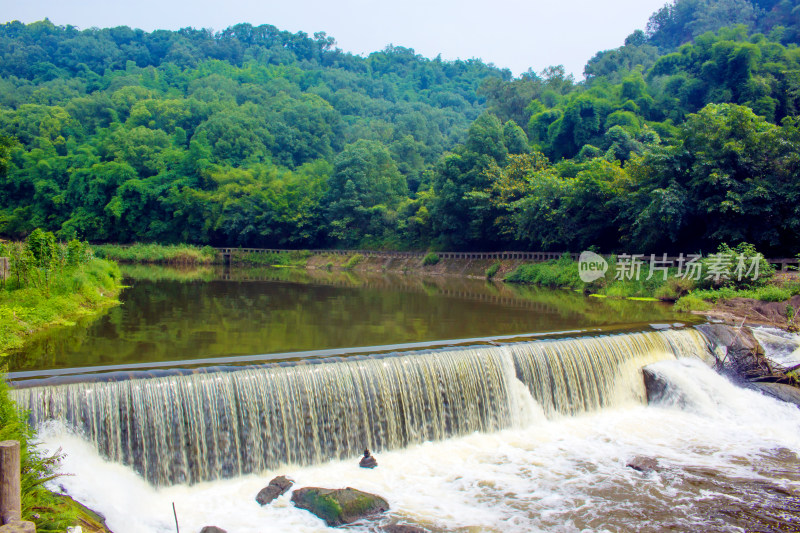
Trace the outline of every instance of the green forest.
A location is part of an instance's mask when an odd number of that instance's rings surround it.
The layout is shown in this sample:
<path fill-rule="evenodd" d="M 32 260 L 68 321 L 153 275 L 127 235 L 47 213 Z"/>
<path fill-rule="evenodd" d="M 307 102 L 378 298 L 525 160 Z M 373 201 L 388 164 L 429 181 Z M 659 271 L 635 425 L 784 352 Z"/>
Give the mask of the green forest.
<path fill-rule="evenodd" d="M 82 30 L 45 22 L 0 24 L 0 236 L 21 240 L 37 227 L 52 231 L 63 241 L 187 243 L 247 247 L 582 251 L 709 252 L 722 243 L 749 242 L 768 254 L 793 255 L 800 251 L 800 5 L 790 0 L 677 0 L 653 14 L 643 30 L 633 31 L 619 48 L 597 53 L 587 64 L 581 81 L 556 66 L 518 76 L 480 60 L 450 61 L 421 57 L 413 49 L 389 46 L 366 57 L 343 52 L 329 35 L 284 32 L 272 26 L 240 24 L 216 33 L 192 29 L 146 32 L 126 27 Z"/>

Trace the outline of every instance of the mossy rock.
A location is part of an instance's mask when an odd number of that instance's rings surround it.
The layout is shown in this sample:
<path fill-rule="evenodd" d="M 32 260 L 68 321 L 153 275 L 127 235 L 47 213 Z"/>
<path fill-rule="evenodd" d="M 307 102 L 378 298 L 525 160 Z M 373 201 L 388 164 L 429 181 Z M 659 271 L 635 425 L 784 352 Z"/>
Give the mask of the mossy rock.
<path fill-rule="evenodd" d="M 351 523 L 359 520 L 385 512 L 390 509 L 388 502 L 379 496 L 351 488 L 339 489 L 328 489 L 313 487 L 306 487 L 294 491 L 291 500 L 296 507 L 307 510 L 324 520 L 329 527 L 333 527 Z"/>
<path fill-rule="evenodd" d="M 84 533 L 112 533 L 105 522 L 105 517 L 101 514 L 87 507 L 69 496 L 61 494 L 57 494 L 61 502 L 65 507 L 70 508 L 75 512 L 77 519 L 75 525 L 80 527 Z"/>

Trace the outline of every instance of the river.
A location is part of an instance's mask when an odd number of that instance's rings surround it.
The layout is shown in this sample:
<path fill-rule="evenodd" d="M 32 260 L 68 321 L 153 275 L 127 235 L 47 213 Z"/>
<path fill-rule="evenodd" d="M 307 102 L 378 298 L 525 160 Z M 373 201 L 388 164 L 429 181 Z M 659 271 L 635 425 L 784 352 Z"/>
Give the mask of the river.
<path fill-rule="evenodd" d="M 382 276 L 363 278 L 341 273 L 263 272 L 180 273 L 148 268 L 132 272 L 123 306 L 92 322 L 42 338 L 16 360 L 17 396 L 40 426 L 43 449 L 65 451 L 60 488 L 105 515 L 114 532 L 174 532 L 173 503 L 183 532 L 214 524 L 231 532 L 326 531 L 322 521 L 292 506 L 287 494 L 264 508 L 255 503 L 255 495 L 274 475 L 287 474 L 298 486 L 352 487 L 380 494 L 391 503 L 390 521 L 415 524 L 431 531 L 746 531 L 777 531 L 800 514 L 800 410 L 737 386 L 712 371 L 702 361 L 714 347 L 682 317 L 653 302 L 608 302 L 565 291 L 543 291 L 475 281 Z M 658 405 L 646 405 L 640 370 L 646 364 L 669 385 L 670 394 Z M 644 474 L 625 465 L 638 454 L 658 459 L 658 470 Z M 378 469 L 358 469 L 358 451 L 366 445 L 377 453 Z M 375 531 L 373 524 L 350 526 L 354 531 Z"/>

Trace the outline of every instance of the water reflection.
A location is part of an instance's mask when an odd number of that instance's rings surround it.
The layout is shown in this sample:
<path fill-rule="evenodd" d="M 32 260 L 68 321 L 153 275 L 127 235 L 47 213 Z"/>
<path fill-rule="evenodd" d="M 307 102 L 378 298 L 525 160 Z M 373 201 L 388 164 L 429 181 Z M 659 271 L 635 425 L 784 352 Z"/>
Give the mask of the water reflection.
<path fill-rule="evenodd" d="M 9 358 L 9 370 L 50 369 L 248 355 L 545 332 L 649 322 L 686 321 L 687 316 L 674 314 L 669 306 L 650 302 L 600 300 L 569 291 L 550 290 L 462 278 L 405 276 L 393 274 L 375 275 L 283 268 L 253 269 L 181 269 L 153 266 L 125 266 L 123 272 L 130 287 L 121 294 L 123 305 L 108 311 L 104 316 L 72 327 L 52 330 L 32 341 L 24 351 Z"/>

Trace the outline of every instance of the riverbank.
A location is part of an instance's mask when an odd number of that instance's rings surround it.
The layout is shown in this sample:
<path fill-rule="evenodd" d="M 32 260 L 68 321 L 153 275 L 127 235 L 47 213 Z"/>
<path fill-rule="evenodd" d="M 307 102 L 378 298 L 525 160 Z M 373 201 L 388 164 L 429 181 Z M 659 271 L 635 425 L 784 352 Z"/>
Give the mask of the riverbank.
<path fill-rule="evenodd" d="M 129 264 L 170 264 L 204 266 L 217 265 L 298 267 L 311 271 L 344 271 L 407 274 L 502 280 L 509 283 L 573 290 L 598 298 L 672 301 L 678 311 L 698 314 L 732 323 L 741 323 L 741 318 L 756 323 L 785 328 L 788 324 L 779 315 L 786 312 L 787 304 L 796 310 L 798 306 L 787 301 L 800 293 L 800 284 L 795 273 L 781 273 L 773 278 L 774 270 L 762 259 L 761 281 L 753 286 L 739 287 L 726 286 L 714 287 L 703 281 L 696 282 L 678 277 L 676 269 L 670 269 L 667 279 L 658 271 L 651 278 L 647 262 L 642 263 L 637 279 L 616 280 L 611 272 L 589 284 L 580 279 L 577 261 L 567 255 L 555 260 L 532 262 L 519 254 L 509 253 L 489 258 L 487 254 L 463 254 L 453 258 L 448 253 L 407 254 L 399 253 L 379 254 L 334 251 L 327 253 L 305 251 L 265 253 L 230 248 L 224 255 L 212 248 L 183 245 L 136 244 L 128 246 L 110 245 L 94 246 L 98 256 Z M 734 250 L 723 245 L 718 252 L 735 253 L 746 252 L 748 261 L 756 254 L 752 247 L 744 244 Z M 755 302 L 775 303 L 767 313 L 749 311 Z M 703 259 L 704 267 L 709 267 L 708 259 Z"/>
<path fill-rule="evenodd" d="M 77 319 L 98 313 L 109 307 L 119 304 L 118 297 L 122 287 L 120 269 L 112 262 L 97 258 L 89 258 L 87 261 L 61 271 L 54 271 L 47 284 L 17 286 L 13 269 L 4 289 L 0 289 L 0 360 L 11 352 L 21 349 L 27 339 L 44 330 L 55 326 L 70 325 Z"/>
<path fill-rule="evenodd" d="M 49 328 L 73 324 L 75 320 L 100 313 L 104 310 L 119 303 L 118 297 L 122 288 L 120 271 L 116 263 L 95 257 L 85 244 L 74 240 L 67 243 L 58 243 L 52 233 L 36 230 L 22 243 L 11 243 L 0 245 L 0 255 L 9 257 L 10 268 L 0 283 L 0 364 L 6 368 L 6 357 Z M 88 533 L 106 532 L 101 518 L 72 499 L 48 490 L 44 484 L 59 477 L 55 470 L 64 456 L 58 451 L 48 455 L 40 453 L 35 445 L 38 436 L 28 424 L 26 412 L 20 411 L 10 398 L 5 380 L 0 377 L 0 440 L 20 441 L 22 473 L 22 520 L 34 522 L 38 532 L 62 532 L 77 524 Z"/>

